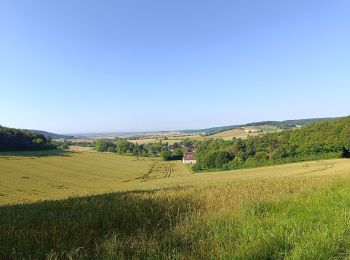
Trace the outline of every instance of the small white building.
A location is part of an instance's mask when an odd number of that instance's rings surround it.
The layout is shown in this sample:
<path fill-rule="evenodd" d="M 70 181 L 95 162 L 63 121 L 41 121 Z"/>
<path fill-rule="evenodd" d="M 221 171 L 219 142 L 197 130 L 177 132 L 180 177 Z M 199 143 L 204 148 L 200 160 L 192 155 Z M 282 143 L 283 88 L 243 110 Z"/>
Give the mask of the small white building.
<path fill-rule="evenodd" d="M 260 131 L 254 128 L 246 128 L 245 127 L 244 132 L 249 133 L 257 133 Z"/>
<path fill-rule="evenodd" d="M 195 156 L 194 156 L 193 152 L 189 152 L 185 153 L 185 154 L 183 158 L 183 164 L 195 164 L 196 162 Z"/>

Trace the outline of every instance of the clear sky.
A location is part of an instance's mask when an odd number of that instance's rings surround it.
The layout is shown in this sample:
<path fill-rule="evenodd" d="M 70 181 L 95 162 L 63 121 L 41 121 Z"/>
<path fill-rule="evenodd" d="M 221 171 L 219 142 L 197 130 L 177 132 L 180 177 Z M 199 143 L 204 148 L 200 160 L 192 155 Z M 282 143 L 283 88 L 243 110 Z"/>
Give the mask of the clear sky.
<path fill-rule="evenodd" d="M 296 0 L 226 0 L 129 0 L 125 1 L 87 0 L 0 0 L 0 124 L 5 126 L 45 130 L 60 133 L 167 130 L 200 128 L 266 120 L 278 120 L 317 117 L 340 116 L 350 114 L 350 1 Z"/>

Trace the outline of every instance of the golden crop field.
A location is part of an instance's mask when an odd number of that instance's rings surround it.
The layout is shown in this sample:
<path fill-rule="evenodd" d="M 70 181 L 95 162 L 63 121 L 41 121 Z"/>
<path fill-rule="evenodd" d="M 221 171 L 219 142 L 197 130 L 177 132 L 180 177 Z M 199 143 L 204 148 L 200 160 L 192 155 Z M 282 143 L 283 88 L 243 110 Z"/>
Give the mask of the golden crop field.
<path fill-rule="evenodd" d="M 189 174 L 187 168 L 179 162 L 164 162 L 157 159 L 130 157 L 107 153 L 85 152 L 69 152 L 69 153 L 40 156 L 40 153 L 22 154 L 22 156 L 14 155 L 0 155 L 0 204 L 29 202 L 41 200 L 66 198 L 72 196 L 78 196 L 90 194 L 103 193 L 114 191 L 127 190 L 147 187 L 150 180 L 167 178 Z"/>
<path fill-rule="evenodd" d="M 166 162 L 150 158 L 140 158 L 84 151 L 58 154 L 46 152 L 13 154 L 0 154 L 0 165 L 0 258 L 65 259 L 210 259 L 272 259 L 286 258 L 291 259 L 314 259 L 320 256 L 325 259 L 337 259 L 349 257 L 350 243 L 348 237 L 349 232 L 350 174 L 350 160 L 346 159 L 312 161 L 260 168 L 221 172 L 192 173 L 180 162 Z M 40 200 L 49 200 L 41 203 L 26 203 Z"/>
<path fill-rule="evenodd" d="M 107 153 L 85 152 L 69 152 L 61 154 L 50 154 L 42 157 L 40 153 L 21 153 L 21 155 L 5 154 L 0 154 L 0 205 L 18 203 L 32 202 L 41 200 L 60 199 L 75 196 L 80 196 L 119 191 L 154 189 L 181 186 L 192 186 L 206 184 L 234 182 L 238 180 L 247 179 L 294 176 L 329 175 L 347 174 L 350 167 L 350 161 L 346 159 L 306 162 L 260 168 L 229 171 L 191 174 L 187 167 L 179 161 L 165 162 L 155 158 L 138 158 Z"/>
<path fill-rule="evenodd" d="M 221 138 L 225 140 L 232 140 L 232 138 L 240 138 L 244 139 L 247 138 L 248 135 L 255 136 L 259 134 L 255 133 L 251 133 L 249 134 L 242 129 L 234 129 L 232 130 L 225 131 L 209 136 L 209 137 L 214 139 Z"/>
<path fill-rule="evenodd" d="M 207 138 L 212 138 L 214 139 L 221 138 L 225 140 L 232 140 L 232 138 L 240 138 L 244 139 L 248 137 L 249 136 L 255 136 L 267 133 L 273 132 L 277 132 L 282 131 L 278 128 L 273 126 L 265 125 L 261 125 L 263 126 L 259 126 L 245 127 L 240 128 L 224 131 L 210 136 Z M 245 131 L 245 130 L 249 131 L 249 130 L 253 131 L 250 133 Z M 258 132 L 253 132 L 255 131 L 260 131 Z"/>
<path fill-rule="evenodd" d="M 127 140 L 130 142 L 140 144 L 144 144 L 157 143 L 159 142 L 171 144 L 182 142 L 181 141 L 186 138 L 172 139 L 166 139 L 168 140 L 162 139 L 151 138 L 147 139 L 131 140 Z"/>

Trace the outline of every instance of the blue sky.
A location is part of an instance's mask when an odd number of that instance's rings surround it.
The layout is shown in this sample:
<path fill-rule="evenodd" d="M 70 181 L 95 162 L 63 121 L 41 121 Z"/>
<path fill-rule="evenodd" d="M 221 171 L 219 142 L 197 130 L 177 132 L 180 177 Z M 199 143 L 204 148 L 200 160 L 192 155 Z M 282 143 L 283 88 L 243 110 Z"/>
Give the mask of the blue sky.
<path fill-rule="evenodd" d="M 0 124 L 11 127 L 38 129 L 62 133 L 165 130 L 200 128 L 265 120 L 278 120 L 317 117 L 340 116 L 349 114 L 350 81 L 350 1 L 294 0 L 191 1 L 187 0 L 166 1 L 162 0 L 98 1 L 83 0 L 37 1 L 1 0 L 0 5 Z"/>

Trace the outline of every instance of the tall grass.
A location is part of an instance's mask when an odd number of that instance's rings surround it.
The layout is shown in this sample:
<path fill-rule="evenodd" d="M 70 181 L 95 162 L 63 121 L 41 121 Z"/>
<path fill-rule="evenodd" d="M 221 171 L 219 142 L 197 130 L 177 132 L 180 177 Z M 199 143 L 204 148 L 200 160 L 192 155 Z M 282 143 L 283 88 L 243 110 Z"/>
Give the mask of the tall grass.
<path fill-rule="evenodd" d="M 117 193 L 49 202 L 0 207 L 0 258 L 74 258 L 127 259 L 131 258 L 154 259 L 174 258 L 181 259 L 215 259 L 219 258 L 234 259 L 315 259 L 344 258 L 349 256 L 350 242 L 350 181 L 339 177 L 293 177 L 282 179 L 266 179 L 239 181 L 232 184 L 210 185 L 194 187 L 165 189 L 161 190 Z"/>

